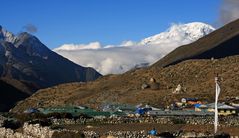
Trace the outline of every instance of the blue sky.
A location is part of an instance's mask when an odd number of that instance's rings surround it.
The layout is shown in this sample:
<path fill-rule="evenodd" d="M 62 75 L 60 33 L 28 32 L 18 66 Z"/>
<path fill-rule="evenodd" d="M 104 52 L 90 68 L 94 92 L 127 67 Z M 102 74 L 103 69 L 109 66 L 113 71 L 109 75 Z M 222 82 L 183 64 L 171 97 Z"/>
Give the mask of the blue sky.
<path fill-rule="evenodd" d="M 27 24 L 33 24 L 38 28 L 38 32 L 34 34 L 45 44 L 52 49 L 66 43 L 73 43 L 77 44 L 82 43 L 87 43 L 95 41 L 100 41 L 103 45 L 114 44 L 118 44 L 126 40 L 138 41 L 144 38 L 161 32 L 167 29 L 171 23 L 187 23 L 197 21 L 208 23 L 214 25 L 218 17 L 219 7 L 222 0 L 143 0 L 6 0 L 1 1 L 0 24 L 1 25 L 8 30 L 14 33 L 18 33 L 24 30 L 23 27 Z"/>

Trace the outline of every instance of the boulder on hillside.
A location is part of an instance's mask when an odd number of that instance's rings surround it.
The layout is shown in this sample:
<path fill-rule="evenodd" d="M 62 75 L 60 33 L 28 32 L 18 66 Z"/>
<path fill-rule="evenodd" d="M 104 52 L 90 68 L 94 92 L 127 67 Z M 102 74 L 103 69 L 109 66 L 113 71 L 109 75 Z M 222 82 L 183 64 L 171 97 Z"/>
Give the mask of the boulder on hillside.
<path fill-rule="evenodd" d="M 154 78 L 150 78 L 150 85 L 149 83 L 150 89 L 154 90 L 158 90 L 159 88 L 159 83 L 157 82 L 156 81 Z"/>

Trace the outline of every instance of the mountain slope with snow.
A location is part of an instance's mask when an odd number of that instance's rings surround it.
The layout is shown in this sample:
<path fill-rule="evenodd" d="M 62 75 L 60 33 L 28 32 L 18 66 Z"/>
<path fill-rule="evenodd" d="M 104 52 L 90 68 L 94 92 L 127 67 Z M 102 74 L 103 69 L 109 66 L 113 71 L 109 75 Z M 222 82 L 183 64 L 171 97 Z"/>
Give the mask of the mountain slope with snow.
<path fill-rule="evenodd" d="M 204 37 L 195 42 L 191 43 L 192 44 L 185 45 L 175 49 L 166 56 L 153 65 L 156 67 L 164 67 L 175 64 L 190 59 L 210 59 L 214 58 L 215 59 L 227 57 L 237 55 L 239 54 L 239 50 L 238 52 L 239 47 L 238 42 L 239 44 L 239 29 L 238 31 L 239 24 L 239 20 L 236 20 L 232 22 L 219 29 L 216 30 L 206 37 Z"/>
<path fill-rule="evenodd" d="M 185 24 L 173 25 L 171 26 L 168 31 L 143 39 L 140 43 L 142 45 L 148 45 L 161 44 L 162 42 L 173 41 L 181 40 L 190 42 L 195 41 L 204 36 L 210 33 L 216 29 L 207 24 L 199 22 L 194 22 L 192 23 Z"/>
<path fill-rule="evenodd" d="M 78 64 L 94 68 L 102 74 L 114 74 L 123 73 L 133 68 L 136 68 L 140 65 L 150 65 L 154 63 L 179 46 L 191 43 L 208 34 L 215 30 L 213 27 L 207 24 L 198 22 L 192 22 L 194 23 L 182 24 L 174 24 L 166 31 L 161 33 L 144 39 L 138 42 L 129 41 L 125 41 L 121 44 L 117 45 L 102 46 L 99 42 L 94 42 L 87 44 L 65 44 L 53 50 L 54 51 L 59 54 Z"/>

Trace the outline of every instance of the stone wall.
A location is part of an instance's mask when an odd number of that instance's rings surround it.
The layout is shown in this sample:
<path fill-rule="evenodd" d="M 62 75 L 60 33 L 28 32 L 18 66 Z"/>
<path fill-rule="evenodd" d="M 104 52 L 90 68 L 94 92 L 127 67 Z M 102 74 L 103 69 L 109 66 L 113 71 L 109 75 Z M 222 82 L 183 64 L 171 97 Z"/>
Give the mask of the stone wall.
<path fill-rule="evenodd" d="M 23 127 L 23 130 L 24 134 L 32 136 L 36 138 L 59 138 L 57 137 L 66 138 L 75 138 L 80 137 L 80 133 L 78 131 L 63 129 L 59 129 L 55 130 L 50 128 L 51 127 L 43 127 L 38 124 L 31 124 L 25 123 Z"/>
<path fill-rule="evenodd" d="M 0 128 L 0 137 L 3 138 L 83 138 L 81 137 L 90 138 L 100 138 L 102 135 L 100 136 L 100 135 L 93 131 L 84 131 L 81 133 L 77 131 L 67 130 L 64 129 L 60 130 L 53 130 L 48 127 L 42 127 L 38 124 L 29 124 L 25 123 L 23 127 L 23 131 L 22 133 L 18 132 L 14 132 L 13 130 L 4 128 Z M 124 138 L 124 137 L 129 138 L 145 138 L 148 136 L 147 135 L 146 131 L 110 131 L 104 134 L 103 135 L 103 136 L 107 137 L 111 137 Z"/>
<path fill-rule="evenodd" d="M 110 131 L 104 134 L 102 134 L 100 135 L 93 131 L 83 131 L 84 136 L 87 138 L 98 138 L 102 137 L 115 138 L 147 138 L 148 136 L 147 132 L 143 130 L 141 131 Z"/>
<path fill-rule="evenodd" d="M 120 138 L 147 138 L 148 136 L 146 131 L 142 130 L 143 131 L 110 131 L 105 135 L 109 137 L 110 136 Z"/>
<path fill-rule="evenodd" d="M 150 136 L 145 130 L 141 130 L 143 131 L 110 131 L 104 134 L 100 135 L 99 135 L 93 131 L 85 131 L 83 132 L 85 137 L 88 138 L 98 138 L 102 137 L 113 138 L 149 138 Z M 167 132 L 166 133 L 161 133 L 154 137 L 151 136 L 152 138 L 172 137 L 192 138 L 193 137 L 214 137 L 214 134 L 210 133 L 196 132 L 189 132 L 177 131 L 172 133 Z"/>
<path fill-rule="evenodd" d="M 125 117 L 112 118 L 98 119 L 75 119 L 77 120 L 71 119 L 54 119 L 53 118 L 52 123 L 56 125 L 62 125 L 79 124 L 86 125 L 84 124 L 95 122 L 99 122 L 102 124 L 112 124 L 131 123 L 149 123 L 168 124 L 181 124 L 179 123 L 186 124 L 202 125 L 209 124 L 213 124 L 214 120 L 214 117 L 212 116 L 161 116 L 159 117 L 137 117 L 133 118 Z M 225 117 L 219 117 L 219 121 L 220 125 L 225 126 L 239 126 L 239 117 L 237 116 L 229 116 Z"/>
<path fill-rule="evenodd" d="M 38 124 L 32 124 L 24 123 L 24 125 L 22 129 L 22 132 L 16 132 L 13 130 L 2 127 L 0 129 L 0 137 L 3 138 L 60 138 L 79 138 L 81 135 L 82 134 L 77 131 L 63 129 L 59 130 L 57 130 L 50 129 L 50 127 L 43 127 Z"/>
<path fill-rule="evenodd" d="M 6 129 L 8 128 L 1 127 L 0 130 L 0 137 L 3 138 L 35 138 L 33 137 L 28 135 L 22 134 L 24 133 L 15 132 L 11 129 Z"/>

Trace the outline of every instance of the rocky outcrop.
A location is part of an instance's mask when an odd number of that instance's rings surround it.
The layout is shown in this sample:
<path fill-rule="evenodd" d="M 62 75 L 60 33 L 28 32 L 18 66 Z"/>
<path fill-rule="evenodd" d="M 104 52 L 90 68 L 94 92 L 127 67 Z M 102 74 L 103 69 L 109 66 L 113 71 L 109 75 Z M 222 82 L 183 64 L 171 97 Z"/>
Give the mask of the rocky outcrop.
<path fill-rule="evenodd" d="M 183 90 L 181 85 L 179 83 L 176 88 L 173 92 L 173 94 L 179 94 L 183 93 Z"/>

